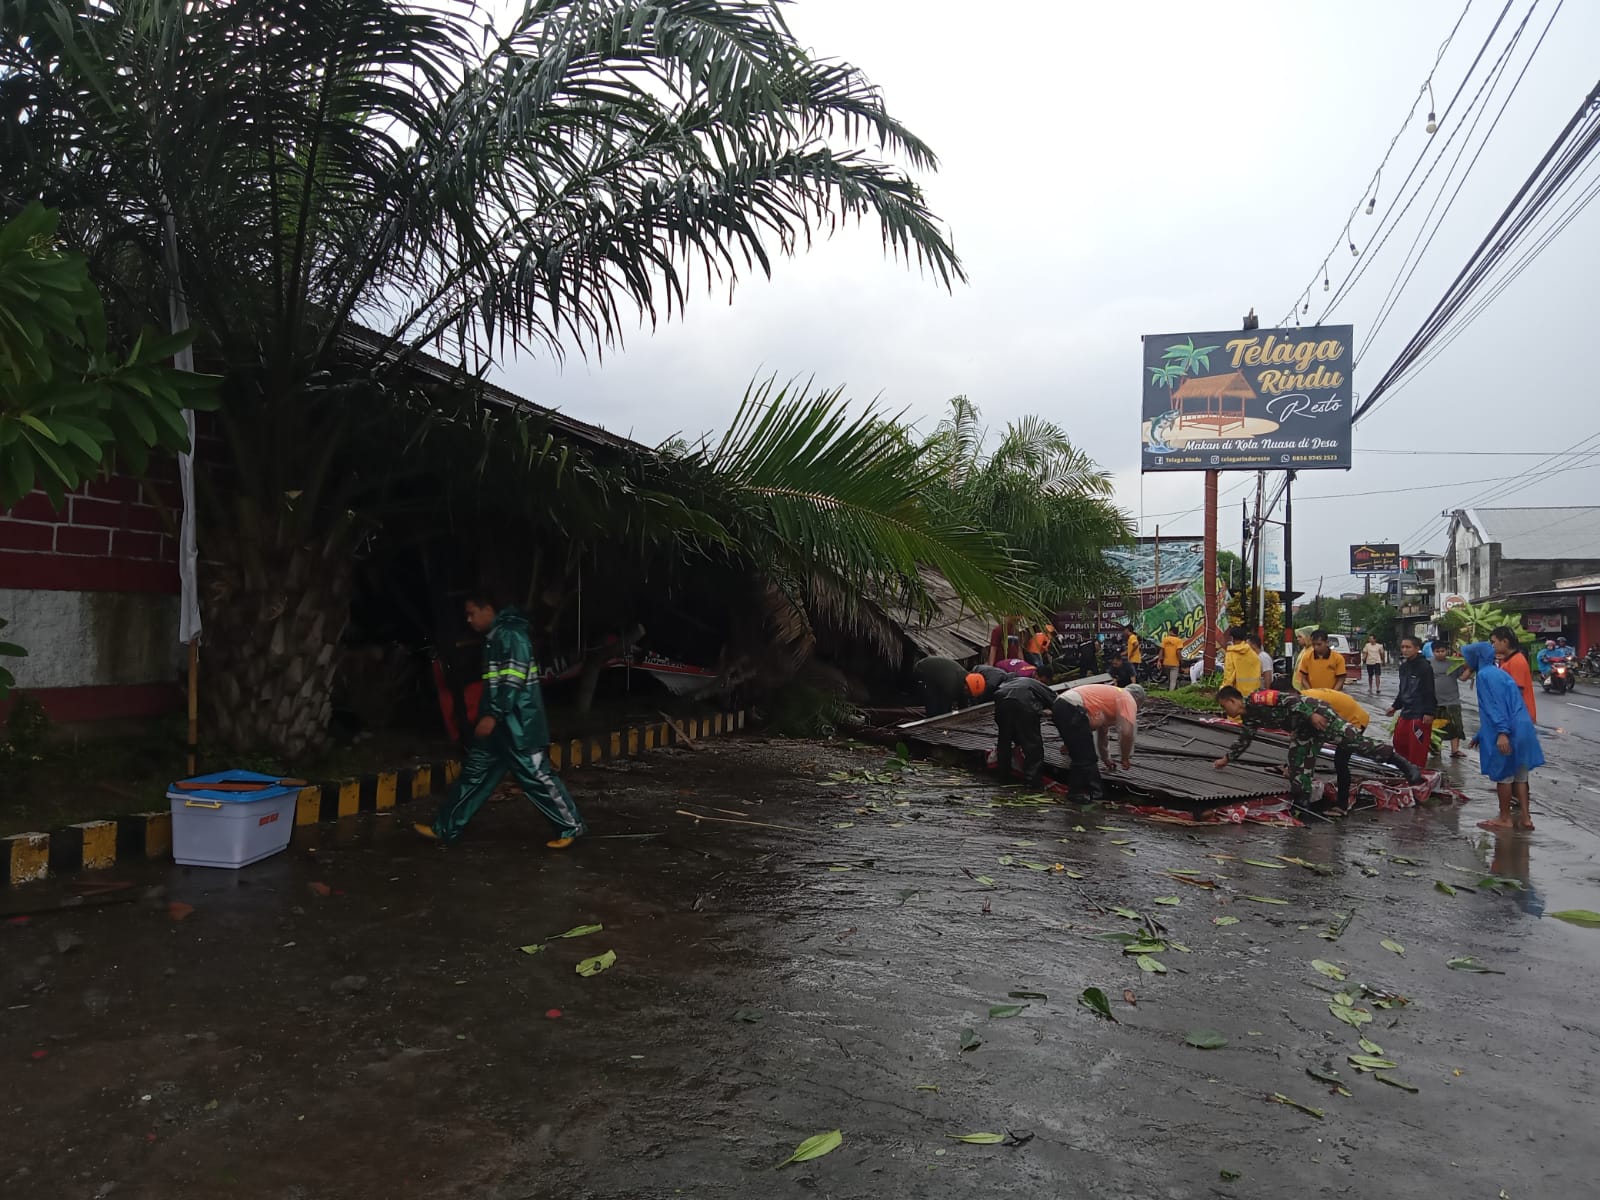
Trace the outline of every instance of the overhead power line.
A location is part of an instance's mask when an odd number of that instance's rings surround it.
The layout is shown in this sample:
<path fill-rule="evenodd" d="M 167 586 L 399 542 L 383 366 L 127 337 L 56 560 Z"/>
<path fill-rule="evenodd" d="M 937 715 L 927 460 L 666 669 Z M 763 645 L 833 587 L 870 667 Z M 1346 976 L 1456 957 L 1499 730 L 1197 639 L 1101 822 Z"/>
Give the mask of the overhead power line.
<path fill-rule="evenodd" d="M 1474 298 L 1506 256 L 1552 202 L 1559 197 L 1600 146 L 1600 82 L 1597 82 L 1530 174 L 1409 341 L 1354 412 L 1352 422 L 1358 421 L 1378 404 L 1415 366 Z"/>

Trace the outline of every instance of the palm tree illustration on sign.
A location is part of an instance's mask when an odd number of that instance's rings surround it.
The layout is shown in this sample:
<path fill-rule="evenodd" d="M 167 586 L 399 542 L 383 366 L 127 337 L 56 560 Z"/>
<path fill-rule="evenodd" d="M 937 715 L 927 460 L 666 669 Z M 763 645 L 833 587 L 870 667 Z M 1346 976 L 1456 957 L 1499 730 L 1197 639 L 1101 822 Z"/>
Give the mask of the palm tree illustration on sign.
<path fill-rule="evenodd" d="M 1271 432 L 1278 426 L 1270 421 L 1250 421 L 1246 404 L 1257 395 L 1240 370 L 1213 375 L 1199 374 L 1210 369 L 1210 356 L 1219 345 L 1197 346 L 1192 337 L 1166 347 L 1160 364 L 1150 367 L 1152 383 L 1169 389 L 1169 409 L 1151 418 L 1146 435 L 1146 447 L 1153 453 L 1169 453 L 1171 440 L 1187 440 L 1176 437 L 1187 426 L 1198 426 L 1214 436 L 1232 430 L 1252 434 Z M 1190 409 L 1192 401 L 1198 401 L 1202 407 Z M 1263 429 L 1248 428 L 1259 423 Z"/>

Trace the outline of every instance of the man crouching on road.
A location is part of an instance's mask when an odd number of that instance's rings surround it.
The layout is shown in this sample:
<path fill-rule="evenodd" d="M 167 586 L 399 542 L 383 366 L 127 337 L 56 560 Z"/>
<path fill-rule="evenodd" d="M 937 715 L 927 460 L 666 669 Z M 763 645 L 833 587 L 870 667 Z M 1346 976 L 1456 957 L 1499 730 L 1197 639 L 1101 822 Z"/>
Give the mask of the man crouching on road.
<path fill-rule="evenodd" d="M 1310 696 L 1264 688 L 1246 697 L 1236 688 L 1224 687 L 1216 694 L 1220 706 L 1227 717 L 1242 724 L 1241 732 L 1228 753 L 1212 764 L 1220 771 L 1238 760 L 1246 751 L 1261 728 L 1284 729 L 1291 737 L 1287 759 L 1291 806 L 1312 809 L 1313 779 L 1318 756 L 1325 743 L 1334 743 L 1339 812 L 1348 811 L 1350 780 L 1347 763 L 1353 754 L 1384 761 L 1404 771 L 1409 783 L 1419 782 L 1421 773 L 1387 748 L 1365 740 L 1363 728 L 1339 716 L 1327 701 Z"/>
<path fill-rule="evenodd" d="M 1052 704 L 1052 716 L 1070 761 L 1068 800 L 1081 803 L 1096 801 L 1104 796 L 1101 766 L 1108 773 L 1116 769 L 1110 757 L 1109 736 L 1112 725 L 1116 726 L 1121 766 L 1123 770 L 1131 769 L 1138 714 L 1145 701 L 1145 690 L 1141 685 L 1131 684 L 1125 688 L 1104 684 L 1086 684 L 1061 693 Z"/>
<path fill-rule="evenodd" d="M 474 730 L 474 739 L 457 782 L 432 823 L 418 823 L 413 827 L 422 836 L 445 843 L 457 842 L 469 822 L 509 770 L 526 796 L 555 828 L 557 836 L 546 843 L 552 849 L 565 849 L 587 830 L 573 800 L 549 761 L 549 731 L 525 616 L 512 607 L 497 609 L 486 593 L 472 593 L 465 602 L 466 620 L 475 631 L 484 635 L 484 681 L 479 720 Z"/>

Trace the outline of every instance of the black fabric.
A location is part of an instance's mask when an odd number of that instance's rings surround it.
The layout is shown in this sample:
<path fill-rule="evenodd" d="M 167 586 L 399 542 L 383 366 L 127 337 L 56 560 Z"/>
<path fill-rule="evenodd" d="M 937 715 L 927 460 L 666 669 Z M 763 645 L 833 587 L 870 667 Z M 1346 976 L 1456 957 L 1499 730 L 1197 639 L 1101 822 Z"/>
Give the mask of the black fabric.
<path fill-rule="evenodd" d="M 920 660 L 914 665 L 912 673 L 921 686 L 927 717 L 944 715 L 965 704 L 969 696 L 965 682 L 967 671 L 960 663 L 946 657 L 930 656 Z"/>
<path fill-rule="evenodd" d="M 1125 660 L 1107 670 L 1118 687 L 1126 687 L 1135 681 L 1135 668 Z"/>
<path fill-rule="evenodd" d="M 1040 720 L 1040 711 L 1018 695 L 1002 693 L 993 703 L 997 730 L 997 767 L 1003 777 L 1010 774 L 1013 745 L 1021 746 L 1024 758 L 1024 776 L 1027 782 L 1036 784 L 1042 772 L 1043 762 L 1043 741 Z"/>
<path fill-rule="evenodd" d="M 1398 668 L 1398 689 L 1394 705 L 1402 718 L 1413 720 L 1432 715 L 1437 711 L 1433 670 L 1430 662 L 1419 655 L 1411 659 L 1402 658 Z"/>
<path fill-rule="evenodd" d="M 1057 694 L 1050 686 L 1033 677 L 1017 676 L 1009 679 L 996 690 L 996 704 L 1002 698 L 1010 698 L 1026 704 L 1036 718 L 1051 709 Z"/>
<path fill-rule="evenodd" d="M 1052 718 L 1069 759 L 1070 767 L 1068 778 L 1069 799 L 1099 799 L 1103 794 L 1103 781 L 1099 769 L 1095 735 L 1085 708 L 1059 696 L 1052 707 Z"/>

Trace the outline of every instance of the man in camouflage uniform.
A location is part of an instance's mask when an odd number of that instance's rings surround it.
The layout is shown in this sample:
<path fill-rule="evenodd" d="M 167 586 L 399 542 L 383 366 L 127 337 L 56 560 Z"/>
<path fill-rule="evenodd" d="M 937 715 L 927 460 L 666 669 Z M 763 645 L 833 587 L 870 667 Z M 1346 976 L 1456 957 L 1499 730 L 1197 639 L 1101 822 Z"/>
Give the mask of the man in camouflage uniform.
<path fill-rule="evenodd" d="M 1315 764 L 1324 745 L 1333 744 L 1339 808 L 1347 812 L 1350 786 L 1349 761 L 1355 755 L 1392 765 L 1404 772 L 1409 783 L 1419 782 L 1421 772 L 1390 749 L 1365 738 L 1363 727 L 1340 716 L 1326 701 L 1293 692 L 1262 688 L 1247 697 L 1231 686 L 1218 691 L 1218 701 L 1226 716 L 1243 724 L 1239 736 L 1226 755 L 1213 763 L 1220 770 L 1237 761 L 1250 746 L 1258 730 L 1268 728 L 1287 731 L 1291 739 L 1287 757 L 1291 805 L 1304 808 L 1312 807 Z"/>

